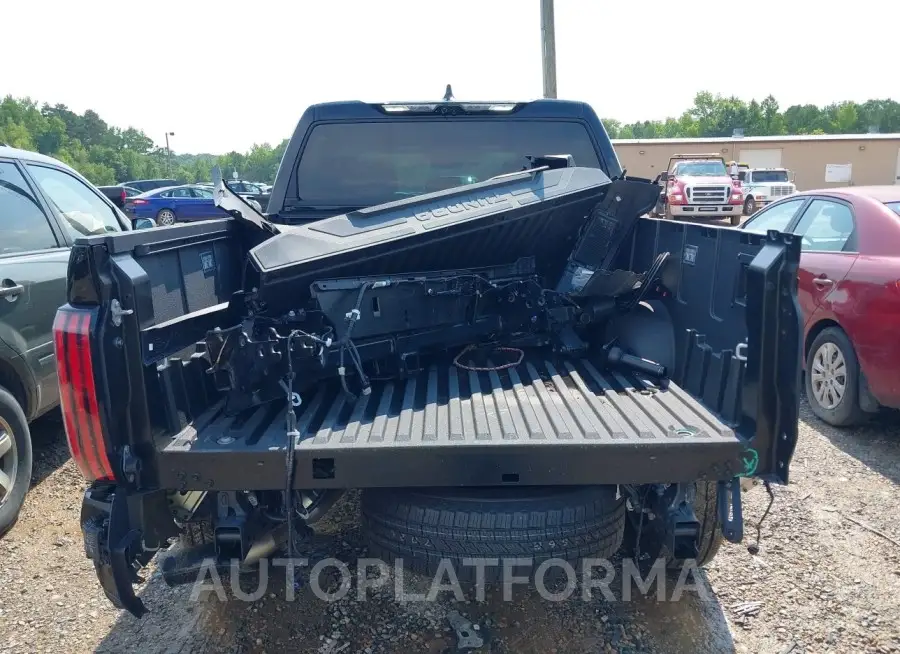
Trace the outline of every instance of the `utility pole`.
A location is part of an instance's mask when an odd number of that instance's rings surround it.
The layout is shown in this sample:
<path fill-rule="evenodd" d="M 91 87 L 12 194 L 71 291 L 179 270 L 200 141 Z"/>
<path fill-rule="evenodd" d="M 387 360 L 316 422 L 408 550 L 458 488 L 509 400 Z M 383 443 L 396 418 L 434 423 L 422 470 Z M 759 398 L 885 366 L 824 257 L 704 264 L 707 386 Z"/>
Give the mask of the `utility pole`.
<path fill-rule="evenodd" d="M 554 0 L 541 0 L 541 29 L 542 51 L 543 92 L 544 98 L 557 98 L 555 38 L 554 11 Z"/>
<path fill-rule="evenodd" d="M 165 136 L 166 144 L 166 172 L 167 178 L 170 174 L 170 163 L 171 153 L 169 143 L 169 136 L 173 136 L 176 134 L 173 132 L 166 132 Z"/>

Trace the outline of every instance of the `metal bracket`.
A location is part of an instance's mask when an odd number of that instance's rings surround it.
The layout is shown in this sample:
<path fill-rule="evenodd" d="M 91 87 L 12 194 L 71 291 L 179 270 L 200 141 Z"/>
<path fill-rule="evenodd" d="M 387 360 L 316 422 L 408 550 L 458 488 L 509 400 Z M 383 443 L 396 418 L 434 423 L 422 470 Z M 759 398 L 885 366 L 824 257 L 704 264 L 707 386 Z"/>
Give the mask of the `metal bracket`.
<path fill-rule="evenodd" d="M 143 551 L 137 558 L 134 551 L 140 551 L 140 531 L 131 527 L 128 514 L 127 495 L 120 489 L 114 493 L 110 509 L 109 519 L 105 535 L 109 562 L 99 564 L 95 561 L 96 570 L 105 594 L 116 607 L 124 609 L 136 617 L 141 618 L 148 611 L 141 600 L 136 596 L 132 584 L 140 581 L 135 572 L 135 559 L 140 566 L 146 565 L 150 557 Z"/>
<path fill-rule="evenodd" d="M 134 483 L 137 476 L 140 472 L 141 468 L 141 462 L 133 453 L 129 445 L 123 447 L 122 458 L 122 470 L 126 478 L 130 483 Z"/>
<path fill-rule="evenodd" d="M 724 538 L 730 542 L 737 543 L 741 542 L 743 538 L 743 522 L 741 496 L 742 489 L 738 478 L 732 480 L 718 482 L 717 506 Z"/>
<path fill-rule="evenodd" d="M 458 611 L 451 611 L 447 617 L 448 621 L 456 633 L 458 650 L 478 649 L 484 646 L 484 639 L 480 634 L 477 626 L 472 623 L 461 615 Z"/>
<path fill-rule="evenodd" d="M 121 326 L 123 316 L 134 314 L 134 309 L 123 309 L 119 299 L 113 299 L 110 303 L 110 317 L 113 324 L 115 327 Z"/>
<path fill-rule="evenodd" d="M 740 361 L 745 362 L 747 361 L 746 353 L 748 346 L 746 342 L 740 342 L 735 346 L 734 355 L 735 358 Z"/>
<path fill-rule="evenodd" d="M 666 511 L 666 545 L 674 557 L 678 559 L 696 559 L 699 553 L 700 524 L 693 507 L 693 495 L 686 492 L 688 487 L 692 489 L 694 485 L 680 484 L 675 500 Z"/>

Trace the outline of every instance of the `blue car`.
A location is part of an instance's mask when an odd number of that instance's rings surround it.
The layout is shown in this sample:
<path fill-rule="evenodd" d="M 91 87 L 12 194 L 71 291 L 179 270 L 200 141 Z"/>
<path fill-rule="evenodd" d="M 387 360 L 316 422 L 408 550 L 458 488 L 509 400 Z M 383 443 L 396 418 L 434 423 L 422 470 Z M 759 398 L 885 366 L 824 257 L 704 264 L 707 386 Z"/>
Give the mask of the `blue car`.
<path fill-rule="evenodd" d="M 228 215 L 214 204 L 212 188 L 199 185 L 182 185 L 156 189 L 125 199 L 125 210 L 133 219 L 142 218 L 153 218 L 158 226 L 172 225 L 178 222 L 223 218 Z"/>

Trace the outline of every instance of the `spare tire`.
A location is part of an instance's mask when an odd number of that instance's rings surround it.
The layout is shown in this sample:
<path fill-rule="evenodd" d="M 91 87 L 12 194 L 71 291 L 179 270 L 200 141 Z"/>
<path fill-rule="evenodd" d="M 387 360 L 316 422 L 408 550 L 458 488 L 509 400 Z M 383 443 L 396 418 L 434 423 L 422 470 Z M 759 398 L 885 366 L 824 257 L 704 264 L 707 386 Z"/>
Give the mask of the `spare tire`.
<path fill-rule="evenodd" d="M 434 576 L 442 559 L 449 559 L 460 581 L 475 581 L 476 566 L 464 559 L 499 559 L 499 565 L 486 564 L 485 581 L 502 580 L 503 559 L 529 559 L 532 570 L 548 559 L 563 559 L 575 568 L 586 557 L 610 558 L 617 552 L 623 539 L 625 520 L 624 500 L 616 497 L 616 486 L 567 487 L 372 489 L 363 492 L 361 502 L 363 523 L 371 556 L 393 563 L 400 559 L 405 567 L 422 574 Z M 515 564 L 516 574 L 522 574 L 523 568 Z"/>

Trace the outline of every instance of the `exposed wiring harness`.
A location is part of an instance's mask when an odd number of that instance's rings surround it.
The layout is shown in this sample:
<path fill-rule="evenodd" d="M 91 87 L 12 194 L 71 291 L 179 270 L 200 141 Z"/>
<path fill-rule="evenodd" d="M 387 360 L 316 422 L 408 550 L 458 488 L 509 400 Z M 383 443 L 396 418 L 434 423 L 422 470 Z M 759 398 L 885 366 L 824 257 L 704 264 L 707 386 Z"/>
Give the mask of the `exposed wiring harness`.
<path fill-rule="evenodd" d="M 287 398 L 286 431 L 287 438 L 286 453 L 286 483 L 284 505 L 287 521 L 288 534 L 287 545 L 287 554 L 289 559 L 293 558 L 294 535 L 292 518 L 293 514 L 293 490 L 295 447 L 300 434 L 297 428 L 296 415 L 294 408 L 293 385 L 294 375 L 291 352 L 292 342 L 298 331 L 292 331 L 287 338 L 287 363 L 288 367 L 287 382 Z"/>
<path fill-rule="evenodd" d="M 339 361 L 338 372 L 343 390 L 348 397 L 355 401 L 357 396 L 350 391 L 346 378 L 345 353 L 349 353 L 350 358 L 360 378 L 363 396 L 371 393 L 371 384 L 363 369 L 361 358 L 357 348 L 351 338 L 353 328 L 361 316 L 361 308 L 363 299 L 367 290 L 374 287 L 378 283 L 365 282 L 360 287 L 355 306 L 345 317 L 347 323 L 345 332 L 339 343 Z"/>
<path fill-rule="evenodd" d="M 453 360 L 453 364 L 457 367 L 464 370 L 475 372 L 494 372 L 513 368 L 519 365 L 523 360 L 525 355 L 524 351 L 518 348 L 494 346 L 491 351 L 498 352 L 512 353 L 517 355 L 516 360 L 497 366 L 488 366 L 480 367 L 468 365 L 462 363 L 462 357 L 470 352 L 476 350 L 479 346 L 471 344 L 463 349 Z"/>
<path fill-rule="evenodd" d="M 288 558 L 292 558 L 294 553 L 294 536 L 293 521 L 294 513 L 293 502 L 294 494 L 293 490 L 295 451 L 297 442 L 301 435 L 297 427 L 293 386 L 295 375 L 292 362 L 293 342 L 296 337 L 304 337 L 325 347 L 330 347 L 332 340 L 329 334 L 319 337 L 298 329 L 294 329 L 288 335 L 286 341 L 287 376 L 286 381 L 287 408 L 286 415 L 286 434 L 287 438 L 285 462 L 286 468 L 286 478 L 284 504 L 284 510 L 288 529 L 287 550 Z M 272 327 L 273 334 L 277 337 L 277 331 Z M 299 398 L 296 405 L 300 404 Z"/>

